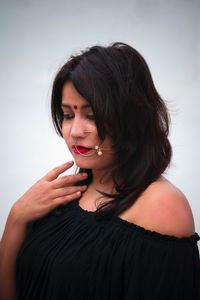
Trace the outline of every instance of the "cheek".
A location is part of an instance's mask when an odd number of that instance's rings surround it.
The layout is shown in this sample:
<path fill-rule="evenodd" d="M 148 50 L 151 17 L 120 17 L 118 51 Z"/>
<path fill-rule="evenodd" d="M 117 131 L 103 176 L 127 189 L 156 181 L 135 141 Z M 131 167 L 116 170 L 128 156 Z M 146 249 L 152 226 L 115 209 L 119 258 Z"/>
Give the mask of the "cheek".
<path fill-rule="evenodd" d="M 67 126 L 62 126 L 62 135 L 63 139 L 65 139 L 66 143 L 69 138 L 69 127 Z"/>

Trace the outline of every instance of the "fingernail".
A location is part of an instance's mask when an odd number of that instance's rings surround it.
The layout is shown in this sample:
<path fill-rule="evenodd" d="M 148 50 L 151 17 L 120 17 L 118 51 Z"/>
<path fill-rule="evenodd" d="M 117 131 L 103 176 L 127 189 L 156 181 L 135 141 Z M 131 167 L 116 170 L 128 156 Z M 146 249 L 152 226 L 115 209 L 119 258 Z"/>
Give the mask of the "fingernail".
<path fill-rule="evenodd" d="M 82 176 L 86 178 L 88 175 L 87 173 L 82 173 Z"/>

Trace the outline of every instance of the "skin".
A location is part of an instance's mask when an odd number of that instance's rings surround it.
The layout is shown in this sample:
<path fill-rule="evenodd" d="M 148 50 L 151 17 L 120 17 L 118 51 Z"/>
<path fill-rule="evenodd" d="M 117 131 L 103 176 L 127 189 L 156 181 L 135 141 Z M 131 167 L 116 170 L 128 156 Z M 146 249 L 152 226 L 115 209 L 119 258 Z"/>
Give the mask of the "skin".
<path fill-rule="evenodd" d="M 14 300 L 16 295 L 15 288 L 15 265 L 16 257 L 26 236 L 27 225 L 31 222 L 43 217 L 58 206 L 80 197 L 87 190 L 87 186 L 83 185 L 75 186 L 76 183 L 87 178 L 87 173 L 61 176 L 67 170 L 73 165 L 73 162 L 68 162 L 56 167 L 39 180 L 23 195 L 16 201 L 10 211 L 6 224 L 2 238 L 0 242 L 0 299 L 5 300 Z M 87 146 L 100 144 L 94 120 L 92 122 L 86 115 L 86 109 L 83 110 L 78 107 L 78 103 L 74 103 L 73 109 L 77 111 L 76 117 L 72 127 L 68 122 L 63 121 L 63 134 L 70 149 L 71 143 L 78 139 L 78 143 Z M 106 152 L 103 159 L 95 153 L 94 157 L 87 158 L 83 158 L 77 155 L 73 156 L 78 166 L 85 168 L 89 163 L 89 167 L 93 169 L 94 179 L 92 187 L 99 188 L 102 184 L 98 180 L 106 170 L 108 170 L 113 160 L 113 155 L 110 150 Z M 111 142 L 107 137 L 101 146 L 111 149 Z M 82 144 L 88 134 L 91 138 L 86 140 L 90 145 Z M 107 180 L 107 187 L 112 185 L 110 180 Z M 65 93 L 63 93 L 63 100 L 66 100 Z M 75 101 L 75 97 L 70 99 Z"/>
<path fill-rule="evenodd" d="M 74 184 L 87 178 L 87 174 L 79 174 L 60 176 L 73 165 L 73 162 L 68 162 L 55 168 L 49 172 L 39 180 L 23 195 L 16 201 L 10 211 L 0 245 L 0 298 L 3 300 L 14 300 L 16 295 L 15 288 L 15 265 L 16 257 L 26 236 L 27 224 L 44 216 L 58 206 L 80 197 L 79 205 L 84 209 L 91 211 L 96 210 L 95 201 L 93 201 L 101 195 L 95 190 L 98 189 L 110 193 L 114 192 L 114 186 L 111 177 L 107 176 L 105 180 L 101 180 L 105 173 L 108 173 L 114 162 L 114 154 L 111 141 L 107 136 L 103 142 L 99 140 L 98 134 L 91 107 L 82 107 L 89 104 L 75 89 L 71 82 L 67 82 L 63 87 L 62 102 L 62 107 L 65 117 L 62 126 L 63 137 L 76 162 L 79 167 L 91 169 L 93 174 L 93 181 L 88 187 L 82 185 L 74 186 Z M 122 213 L 119 217 L 144 228 L 164 234 L 180 237 L 189 236 L 193 235 L 195 231 L 193 218 L 190 206 L 184 194 L 170 182 L 161 176 L 158 180 L 151 184 L 135 202 L 131 207 Z M 98 156 L 96 151 L 92 156 L 86 157 L 79 154 L 75 154 L 72 149 L 73 144 L 77 144 L 89 147 L 100 144 L 102 148 L 107 148 L 103 152 L 103 156 Z"/>
<path fill-rule="evenodd" d="M 113 183 L 109 175 L 101 183 L 101 178 L 104 177 L 105 173 L 109 171 L 114 161 L 114 152 L 112 149 L 112 144 L 110 139 L 107 136 L 104 141 L 100 141 L 95 123 L 93 112 L 87 101 L 78 93 L 70 80 L 63 86 L 62 101 L 62 107 L 64 118 L 62 125 L 62 134 L 67 146 L 74 158 L 76 165 L 82 168 L 91 169 L 93 176 L 93 182 L 88 188 L 87 193 L 85 193 L 85 197 L 93 199 L 93 201 L 87 202 L 87 207 L 93 210 L 95 208 L 94 203 L 94 199 L 100 196 L 96 189 L 104 190 L 109 192 L 113 190 Z M 84 156 L 74 153 L 72 146 L 75 144 L 88 147 L 92 147 L 99 144 L 103 150 L 103 155 L 99 156 L 95 150 L 91 151 L 92 156 Z M 83 202 L 83 196 L 80 201 Z"/>
<path fill-rule="evenodd" d="M 58 206 L 73 200 L 80 196 L 82 192 L 86 191 L 87 186 L 74 186 L 75 183 L 87 178 L 87 174 L 80 174 L 57 177 L 67 170 L 73 165 L 73 162 L 68 162 L 55 168 L 49 172 L 42 178 L 35 183 L 24 195 L 17 200 L 11 209 L 6 224 L 0 245 L 0 299 L 5 300 L 15 300 L 15 265 L 16 257 L 26 236 L 26 231 L 28 223 L 44 216 Z"/>
<path fill-rule="evenodd" d="M 63 122 L 62 129 L 63 137 L 69 149 L 74 157 L 75 162 L 79 167 L 92 169 L 93 176 L 94 180 L 89 186 L 87 190 L 82 195 L 79 204 L 85 210 L 96 211 L 95 199 L 101 195 L 95 190 L 98 189 L 109 193 L 114 191 L 114 186 L 111 178 L 107 178 L 101 183 L 101 179 L 105 172 L 109 170 L 114 162 L 114 150 L 112 150 L 112 144 L 107 136 L 105 140 L 101 145 L 104 147 L 111 148 L 111 151 L 104 151 L 103 155 L 99 157 L 96 153 L 91 157 L 86 157 L 73 153 L 71 146 L 75 143 L 86 146 L 92 146 L 99 143 L 98 133 L 94 121 L 87 117 L 93 115 L 91 108 L 82 109 L 81 107 L 89 103 L 77 92 L 70 80 L 64 85 L 62 98 L 63 112 L 66 117 Z M 130 208 L 123 212 L 119 217 L 144 228 L 164 234 L 180 237 L 193 235 L 195 231 L 193 218 L 191 209 L 185 195 L 167 179 L 161 176 L 158 180 L 151 184 Z"/>
<path fill-rule="evenodd" d="M 130 222 L 135 223 L 140 226 L 146 229 L 160 233 L 166 235 L 175 236 L 180 238 L 183 237 L 192 236 L 195 232 L 195 228 L 194 221 L 191 209 L 187 199 L 183 193 L 175 186 L 169 181 L 165 177 L 161 176 L 159 179 L 151 184 L 136 201 L 133 206 L 126 211 L 121 214 L 120 217 Z"/>

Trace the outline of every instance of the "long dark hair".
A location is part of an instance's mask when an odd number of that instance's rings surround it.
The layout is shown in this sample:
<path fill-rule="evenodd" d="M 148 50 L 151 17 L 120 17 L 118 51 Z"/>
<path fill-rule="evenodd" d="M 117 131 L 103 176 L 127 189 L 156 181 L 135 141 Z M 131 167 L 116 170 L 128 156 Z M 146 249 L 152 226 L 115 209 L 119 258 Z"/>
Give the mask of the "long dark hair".
<path fill-rule="evenodd" d="M 71 57 L 62 67 L 58 72 L 54 81 L 52 93 L 51 107 L 53 123 L 58 134 L 62 136 L 62 128 L 63 114 L 61 108 L 62 93 L 63 85 L 69 80 L 72 82 L 76 89 L 90 104 L 94 113 L 99 137 L 102 141 L 107 134 L 111 138 L 116 156 L 115 162 L 111 171 L 111 175 L 115 185 L 116 193 L 112 195 L 104 193 L 101 193 L 111 199 L 110 201 L 98 207 L 95 215 L 99 217 L 103 216 L 118 215 L 132 205 L 134 202 L 149 185 L 160 177 L 170 163 L 172 152 L 171 146 L 168 139 L 169 127 L 169 115 L 165 104 L 155 88 L 149 68 L 143 57 L 133 48 L 126 44 L 117 42 L 107 47 L 99 46 L 94 46 L 89 48 L 77 55 Z M 79 172 L 87 171 L 89 176 L 87 182 L 88 185 L 92 180 L 92 174 L 91 170 L 84 170 L 80 169 Z"/>

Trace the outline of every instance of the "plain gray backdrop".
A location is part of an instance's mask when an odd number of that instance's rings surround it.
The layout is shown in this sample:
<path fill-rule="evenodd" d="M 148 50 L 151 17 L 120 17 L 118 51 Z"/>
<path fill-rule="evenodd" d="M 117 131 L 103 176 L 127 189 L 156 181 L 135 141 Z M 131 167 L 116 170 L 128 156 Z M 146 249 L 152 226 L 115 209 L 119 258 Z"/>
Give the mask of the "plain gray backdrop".
<path fill-rule="evenodd" d="M 118 41 L 128 43 L 137 49 L 145 58 L 150 68 L 156 87 L 161 95 L 166 100 L 171 116 L 171 123 L 170 140 L 172 144 L 174 153 L 170 168 L 165 172 L 165 176 L 184 192 L 191 206 L 194 215 L 196 226 L 196 231 L 200 233 L 200 214 L 199 181 L 200 177 L 199 162 L 200 146 L 199 142 L 200 90 L 200 25 L 199 21 L 200 1 L 190 0 L 105 0 L 98 1 L 92 0 L 55 1 L 49 0 L 4 0 L 0 0 L 0 59 L 1 63 L 0 74 L 0 114 L 1 146 L 0 150 L 1 168 L 0 207 L 0 236 L 3 231 L 7 216 L 12 205 L 31 185 L 48 171 L 57 165 L 71 159 L 70 155 L 63 140 L 55 134 L 50 117 L 50 99 L 52 83 L 57 70 L 70 56 L 89 46 L 96 44 L 105 45 Z"/>

